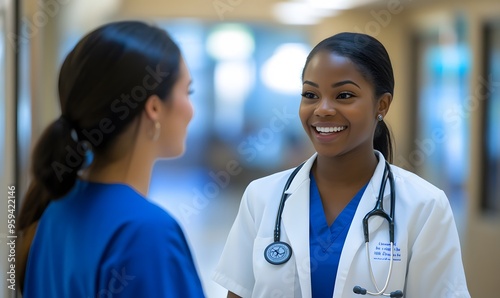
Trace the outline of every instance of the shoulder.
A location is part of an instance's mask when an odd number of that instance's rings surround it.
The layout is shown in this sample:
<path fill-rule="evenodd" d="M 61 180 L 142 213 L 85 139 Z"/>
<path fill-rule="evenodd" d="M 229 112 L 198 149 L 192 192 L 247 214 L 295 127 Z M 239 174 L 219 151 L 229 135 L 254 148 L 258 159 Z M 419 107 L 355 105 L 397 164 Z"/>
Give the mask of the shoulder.
<path fill-rule="evenodd" d="M 243 196 L 242 204 L 246 203 L 265 207 L 271 202 L 274 207 L 279 201 L 285 190 L 285 185 L 287 185 L 287 193 L 290 194 L 299 188 L 304 186 L 304 183 L 308 183 L 310 170 L 316 158 L 317 154 L 314 154 L 307 160 L 300 165 L 254 180 L 248 185 Z"/>
<path fill-rule="evenodd" d="M 285 185 L 294 169 L 292 168 L 253 180 L 246 188 L 241 201 L 239 210 L 241 214 L 248 214 L 255 223 L 260 223 L 264 218 L 275 217 L 276 212 L 283 194 Z"/>
<path fill-rule="evenodd" d="M 137 256 L 142 253 L 151 257 L 166 253 L 164 249 L 171 250 L 172 246 L 186 248 L 187 246 L 185 235 L 181 227 L 174 217 L 164 209 L 145 198 L 139 195 L 131 194 L 129 198 L 125 200 L 121 206 L 117 206 L 114 212 L 115 217 L 109 240 L 110 249 L 115 253 L 123 250 L 130 251 L 135 251 Z"/>
<path fill-rule="evenodd" d="M 406 187 L 411 187 L 421 189 L 424 191 L 438 192 L 442 191 L 439 188 L 423 178 L 418 175 L 414 173 L 394 165 L 391 165 L 391 170 L 393 171 L 394 177 L 397 180 L 403 182 Z"/>
<path fill-rule="evenodd" d="M 255 191 L 267 189 L 266 190 L 277 188 L 283 188 L 286 181 L 289 177 L 294 168 L 289 169 L 285 170 L 275 173 L 253 180 L 247 187 L 247 191 Z"/>
<path fill-rule="evenodd" d="M 245 191 L 243 198 L 244 203 L 246 199 L 249 204 L 265 205 L 270 202 L 279 201 L 284 190 L 285 185 L 290 177 L 295 168 L 285 170 L 266 176 L 257 179 L 250 182 Z M 298 177 L 293 179 L 298 180 Z"/>
<path fill-rule="evenodd" d="M 437 203 L 446 208 L 449 203 L 444 191 L 425 179 L 414 173 L 391 164 L 391 170 L 393 171 L 396 187 L 396 192 L 398 193 L 398 197 L 406 198 L 416 204 L 432 204 Z"/>
<path fill-rule="evenodd" d="M 158 239 L 168 233 L 181 234 L 180 228 L 176 220 L 165 210 L 127 185 L 117 185 L 96 186 L 93 198 L 86 198 L 92 200 L 92 205 L 86 218 L 89 222 L 93 218 L 106 228 L 110 240 L 121 238 L 137 237 L 140 238 Z"/>
<path fill-rule="evenodd" d="M 125 223 L 129 226 L 142 230 L 148 234 L 156 232 L 158 233 L 165 234 L 166 232 L 175 230 L 180 232 L 180 226 L 174 217 L 167 211 L 153 202 L 146 198 L 139 196 L 136 199 L 132 200 L 130 205 L 127 208 L 124 219 Z"/>
<path fill-rule="evenodd" d="M 136 223 L 146 225 L 176 225 L 177 223 L 173 217 L 164 209 L 149 199 L 143 196 L 130 187 L 124 185 L 120 185 L 115 187 L 115 193 L 120 193 L 120 195 L 116 195 L 108 196 L 109 207 L 114 209 L 113 213 L 117 215 L 118 219 L 121 217 L 123 221 Z"/>

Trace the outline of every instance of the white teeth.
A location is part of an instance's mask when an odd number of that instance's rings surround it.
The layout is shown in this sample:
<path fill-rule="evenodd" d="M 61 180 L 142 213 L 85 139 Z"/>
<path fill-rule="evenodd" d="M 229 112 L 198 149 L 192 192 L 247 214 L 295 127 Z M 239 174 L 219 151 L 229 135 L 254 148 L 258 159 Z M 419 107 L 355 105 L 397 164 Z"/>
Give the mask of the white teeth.
<path fill-rule="evenodd" d="M 327 133 L 338 132 L 343 130 L 347 128 L 344 126 L 340 126 L 342 127 L 315 127 L 318 132 L 323 133 Z"/>

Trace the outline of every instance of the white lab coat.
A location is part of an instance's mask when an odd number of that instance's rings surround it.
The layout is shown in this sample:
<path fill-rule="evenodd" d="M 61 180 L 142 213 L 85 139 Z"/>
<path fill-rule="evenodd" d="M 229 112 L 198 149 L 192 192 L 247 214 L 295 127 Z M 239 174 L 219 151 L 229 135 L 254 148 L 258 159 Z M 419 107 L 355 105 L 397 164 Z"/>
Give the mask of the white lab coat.
<path fill-rule="evenodd" d="M 272 265 L 264 259 L 264 250 L 273 240 L 273 234 L 278 207 L 284 185 L 293 169 L 274 174 L 254 181 L 248 186 L 242 198 L 238 214 L 230 232 L 220 260 L 212 279 L 238 296 L 271 298 L 286 297 L 311 297 L 310 269 L 315 267 L 310 259 L 309 242 L 309 198 L 310 184 L 309 173 L 317 154 L 308 159 L 287 190 L 289 194 L 282 216 L 281 240 L 290 244 L 293 252 L 290 260 L 282 265 Z M 458 233 L 448 200 L 444 192 L 412 173 L 395 166 L 391 165 L 396 187 L 395 234 L 395 258 L 392 275 L 386 293 L 401 289 L 407 298 L 469 297 L 462 261 Z M 353 287 L 358 285 L 370 291 L 375 291 L 369 271 L 362 226 L 363 216 L 374 208 L 379 190 L 385 163 L 384 157 L 376 150 L 379 160 L 376 170 L 365 191 L 354 216 L 340 257 L 333 298 L 361 297 L 353 293 Z M 380 217 L 374 217 L 369 221 L 370 241 L 370 257 L 375 278 L 380 289 L 385 283 L 389 266 L 387 249 L 389 241 L 388 224 Z M 384 205 L 388 213 L 390 209 L 390 192 L 388 184 L 384 196 Z"/>

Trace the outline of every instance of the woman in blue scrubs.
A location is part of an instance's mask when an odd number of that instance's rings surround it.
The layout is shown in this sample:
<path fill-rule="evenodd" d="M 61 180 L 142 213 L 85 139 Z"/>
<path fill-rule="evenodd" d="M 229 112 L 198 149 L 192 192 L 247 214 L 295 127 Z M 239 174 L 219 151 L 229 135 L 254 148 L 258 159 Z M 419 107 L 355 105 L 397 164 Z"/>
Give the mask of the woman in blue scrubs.
<path fill-rule="evenodd" d="M 246 189 L 213 279 L 228 290 L 228 297 L 277 297 L 352 298 L 359 294 L 384 295 L 394 297 L 469 297 L 462 263 L 459 238 L 450 205 L 444 192 L 418 176 L 394 165 L 389 165 L 393 155 L 389 130 L 384 121 L 393 99 L 394 79 L 392 67 L 387 51 L 379 41 L 368 35 L 346 32 L 329 37 L 317 44 L 307 58 L 302 75 L 302 92 L 299 114 L 304 129 L 316 152 L 295 171 L 291 169 L 252 181 Z M 363 219 L 375 206 L 380 198 L 387 214 L 394 207 L 394 242 L 390 236 L 389 224 L 381 217 L 371 217 L 368 223 L 369 241 L 365 241 Z M 394 178 L 394 188 L 380 186 L 388 167 Z M 286 257 L 287 245 L 291 254 Z M 392 193 L 396 199 L 391 203 Z"/>
<path fill-rule="evenodd" d="M 24 298 L 103 297 L 205 297 L 185 235 L 171 214 L 146 199 L 153 163 L 159 158 L 169 158 L 181 155 L 184 151 L 187 126 L 194 113 L 189 99 L 191 79 L 188 69 L 178 47 L 164 30 L 142 22 L 122 21 L 104 25 L 87 34 L 67 56 L 61 68 L 59 78 L 59 97 L 62 115 L 48 126 L 36 145 L 32 158 L 32 182 L 23 202 L 18 224 L 22 241 L 19 252 L 19 280 Z"/>

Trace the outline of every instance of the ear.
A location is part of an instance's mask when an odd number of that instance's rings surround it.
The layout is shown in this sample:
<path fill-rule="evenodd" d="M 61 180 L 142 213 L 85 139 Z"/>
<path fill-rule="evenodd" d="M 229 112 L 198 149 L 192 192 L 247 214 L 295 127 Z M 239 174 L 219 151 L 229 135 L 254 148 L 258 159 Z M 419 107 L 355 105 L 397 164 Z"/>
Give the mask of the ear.
<path fill-rule="evenodd" d="M 144 108 L 145 113 L 148 118 L 153 121 L 159 121 L 162 110 L 164 107 L 160 98 L 156 95 L 152 95 L 146 99 L 146 102 Z"/>
<path fill-rule="evenodd" d="M 389 110 L 389 108 L 392 102 L 392 94 L 388 93 L 384 93 L 379 99 L 377 105 L 377 115 L 380 114 L 385 118 L 385 117 Z"/>

